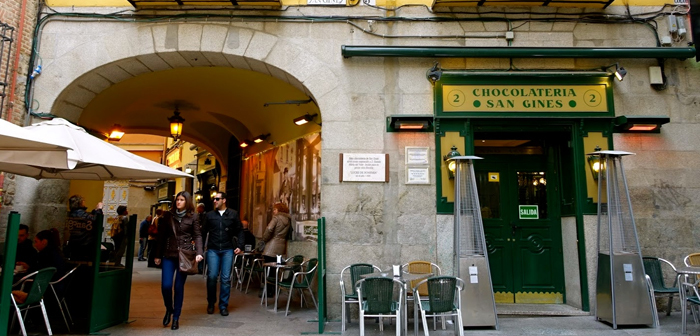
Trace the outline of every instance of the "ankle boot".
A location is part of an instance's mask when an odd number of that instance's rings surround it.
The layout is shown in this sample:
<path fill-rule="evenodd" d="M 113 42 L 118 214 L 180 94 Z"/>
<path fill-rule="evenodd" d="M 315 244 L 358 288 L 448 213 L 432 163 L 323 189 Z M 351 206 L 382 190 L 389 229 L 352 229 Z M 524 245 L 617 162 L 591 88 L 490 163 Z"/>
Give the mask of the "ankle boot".
<path fill-rule="evenodd" d="M 168 326 L 169 325 L 171 321 L 172 311 L 166 311 L 165 315 L 163 319 L 163 324 L 164 326 Z"/>
<path fill-rule="evenodd" d="M 172 330 L 178 330 L 179 328 L 179 320 L 178 318 L 174 318 L 172 322 L 171 329 Z"/>

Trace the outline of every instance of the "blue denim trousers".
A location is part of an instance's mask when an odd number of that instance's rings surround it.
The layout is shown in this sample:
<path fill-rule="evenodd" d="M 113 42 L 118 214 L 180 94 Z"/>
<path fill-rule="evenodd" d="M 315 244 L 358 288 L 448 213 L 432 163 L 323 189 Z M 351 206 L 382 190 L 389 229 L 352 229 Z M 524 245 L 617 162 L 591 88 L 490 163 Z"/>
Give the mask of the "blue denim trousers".
<path fill-rule="evenodd" d="M 173 312 L 173 318 L 178 319 L 181 313 L 184 297 L 184 286 L 188 275 L 179 271 L 179 262 L 178 258 L 161 258 L 162 272 L 162 293 L 166 310 Z M 173 289 L 174 291 L 174 300 L 173 297 Z"/>
<path fill-rule="evenodd" d="M 139 247 L 138 256 L 138 260 L 143 260 L 144 258 L 144 254 L 146 247 L 146 238 L 139 238 Z"/>
<path fill-rule="evenodd" d="M 231 287 L 231 274 L 233 258 L 233 249 L 218 250 L 208 249 L 206 254 L 208 271 L 207 272 L 207 301 L 209 305 L 213 305 L 216 303 L 217 283 L 217 278 L 221 278 L 220 279 L 219 308 L 227 308 L 229 302 Z"/>

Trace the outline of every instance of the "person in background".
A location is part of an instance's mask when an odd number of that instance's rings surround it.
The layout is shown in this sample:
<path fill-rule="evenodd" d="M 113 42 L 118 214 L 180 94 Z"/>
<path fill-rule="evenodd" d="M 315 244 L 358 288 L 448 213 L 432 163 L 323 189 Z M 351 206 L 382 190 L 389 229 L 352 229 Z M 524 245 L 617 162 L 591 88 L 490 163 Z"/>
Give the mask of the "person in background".
<path fill-rule="evenodd" d="M 155 256 L 157 249 L 156 244 L 157 246 L 158 223 L 158 219 L 162 216 L 163 210 L 161 209 L 156 209 L 155 214 L 149 226 L 148 231 L 147 254 L 147 267 L 153 267 L 160 268 L 160 265 L 156 265 L 154 261 Z"/>
<path fill-rule="evenodd" d="M 144 257 L 144 251 L 145 253 L 148 237 L 148 229 L 153 219 L 151 215 L 149 215 L 139 224 L 139 242 L 138 261 L 144 261 L 148 260 Z"/>
<path fill-rule="evenodd" d="M 217 293 L 217 278 L 220 282 L 219 295 L 219 308 L 221 316 L 229 316 L 228 305 L 230 296 L 231 280 L 231 270 L 234 253 L 240 253 L 244 239 L 242 227 L 238 212 L 226 207 L 226 193 L 218 192 L 213 199 L 215 209 L 206 214 L 202 231 L 206 237 L 208 234 L 207 251 L 207 263 L 208 267 L 207 278 L 207 300 L 208 304 L 207 311 L 208 314 L 213 314 L 215 305 L 217 301 L 216 295 Z M 238 245 L 234 247 L 233 238 L 238 237 Z"/>
<path fill-rule="evenodd" d="M 16 257 L 16 262 L 19 266 L 20 261 L 26 264 L 32 264 L 36 260 L 37 252 L 32 244 L 32 240 L 28 239 L 29 235 L 28 233 L 29 229 L 27 225 L 23 224 L 20 224 L 18 232 L 18 241 Z"/>
<path fill-rule="evenodd" d="M 249 230 L 249 223 L 247 219 L 244 219 L 240 222 L 242 223 L 244 238 L 244 247 L 247 245 L 251 245 L 251 251 L 256 245 L 256 238 L 253 233 Z"/>
<path fill-rule="evenodd" d="M 172 318 L 171 330 L 179 330 L 179 318 L 181 314 L 184 298 L 184 286 L 187 278 L 187 274 L 179 270 L 179 250 L 192 249 L 193 245 L 196 252 L 196 261 L 199 262 L 203 260 L 202 240 L 201 229 L 198 217 L 195 213 L 191 195 L 185 191 L 181 191 L 176 195 L 174 204 L 169 212 L 164 212 L 158 223 L 157 253 L 154 260 L 156 264 L 162 265 L 161 289 L 166 311 L 163 321 L 164 326 L 170 324 Z"/>
<path fill-rule="evenodd" d="M 67 252 L 72 260 L 92 261 L 94 257 L 94 236 L 91 231 L 80 229 L 74 229 L 76 230 L 71 230 L 67 248 Z M 81 219 L 79 220 L 94 222 L 98 215 L 102 214 L 103 202 L 98 202 L 94 210 L 90 212 L 86 212 L 87 208 L 83 197 L 77 194 L 69 197 L 69 213 L 67 217 Z"/>
<path fill-rule="evenodd" d="M 29 272 L 33 272 L 48 267 L 56 267 L 56 272 L 52 278 L 52 282 L 63 276 L 66 264 L 60 249 L 59 233 L 57 229 L 53 228 L 52 229 L 39 232 L 34 239 L 34 248 L 38 251 L 36 261 L 32 264 L 28 266 Z"/>
<path fill-rule="evenodd" d="M 204 203 L 198 203 L 196 207 L 196 212 L 199 217 L 199 221 L 202 226 L 204 223 L 206 213 L 205 212 L 205 207 Z M 199 274 L 202 274 L 203 272 L 206 261 L 206 257 L 203 262 L 199 263 L 198 266 Z M 205 257 L 206 255 L 208 236 L 203 233 L 204 249 Z"/>
<path fill-rule="evenodd" d="M 265 246 L 262 253 L 265 260 L 265 262 L 276 262 L 276 255 L 286 255 L 287 247 L 287 235 L 291 225 L 291 218 L 289 214 L 289 208 L 283 203 L 277 203 L 273 205 L 273 216 L 266 229 L 262 238 L 265 242 Z M 273 297 L 275 293 L 274 284 L 268 284 L 267 289 L 268 297 Z"/>
<path fill-rule="evenodd" d="M 111 261 L 115 263 L 116 266 L 121 266 L 121 260 L 126 250 L 127 244 L 126 240 L 127 235 L 126 232 L 128 225 L 128 212 L 127 207 L 122 205 L 122 206 L 117 207 L 118 221 L 114 225 L 118 225 L 117 233 L 112 237 L 115 245 L 115 251 L 113 257 Z"/>

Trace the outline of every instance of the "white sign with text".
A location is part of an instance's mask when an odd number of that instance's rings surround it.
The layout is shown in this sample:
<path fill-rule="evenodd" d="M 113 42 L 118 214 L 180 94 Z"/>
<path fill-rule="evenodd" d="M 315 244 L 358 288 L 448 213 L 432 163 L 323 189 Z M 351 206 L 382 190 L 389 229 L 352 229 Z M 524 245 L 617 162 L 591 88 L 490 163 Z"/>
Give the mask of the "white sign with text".
<path fill-rule="evenodd" d="M 386 182 L 386 154 L 368 154 L 344 153 L 342 156 L 342 181 L 347 182 Z"/>

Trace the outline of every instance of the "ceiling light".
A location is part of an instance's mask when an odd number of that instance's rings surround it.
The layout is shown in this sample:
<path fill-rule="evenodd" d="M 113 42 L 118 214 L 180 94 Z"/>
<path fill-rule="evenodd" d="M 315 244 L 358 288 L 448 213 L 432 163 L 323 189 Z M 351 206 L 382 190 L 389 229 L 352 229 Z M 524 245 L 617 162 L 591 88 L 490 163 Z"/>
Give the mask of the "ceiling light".
<path fill-rule="evenodd" d="M 308 113 L 303 116 L 296 118 L 293 120 L 296 125 L 298 126 L 306 124 L 314 119 L 317 115 L 317 114 L 310 115 Z"/>
<path fill-rule="evenodd" d="M 260 143 L 262 142 L 270 136 L 269 132 L 268 134 L 262 134 L 254 138 L 253 141 L 255 143 Z"/>
<path fill-rule="evenodd" d="M 252 146 L 252 142 L 249 140 L 245 140 L 243 141 L 239 144 L 241 148 L 245 148 L 250 146 L 251 144 Z"/>
<path fill-rule="evenodd" d="M 111 141 L 118 141 L 122 138 L 125 133 L 122 128 L 120 124 L 115 124 L 112 128 L 108 136 L 108 140 Z"/>
<path fill-rule="evenodd" d="M 170 133 L 174 140 L 178 140 L 182 133 L 182 129 L 183 123 L 186 120 L 180 116 L 180 112 L 176 106 L 174 113 L 174 115 L 166 119 L 168 119 L 170 123 Z"/>

